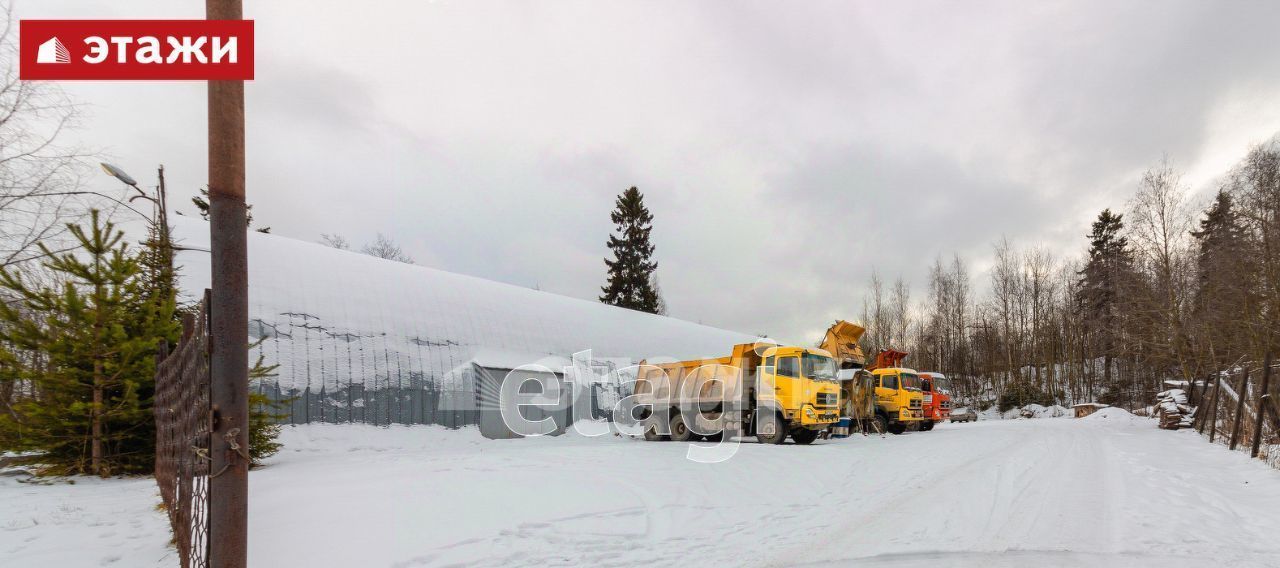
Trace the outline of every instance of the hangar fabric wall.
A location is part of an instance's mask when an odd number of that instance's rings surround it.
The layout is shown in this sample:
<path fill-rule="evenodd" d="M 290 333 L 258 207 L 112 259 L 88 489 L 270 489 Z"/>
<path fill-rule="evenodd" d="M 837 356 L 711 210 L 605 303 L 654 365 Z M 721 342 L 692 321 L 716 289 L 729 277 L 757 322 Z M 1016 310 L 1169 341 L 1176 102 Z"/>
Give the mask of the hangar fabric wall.
<path fill-rule="evenodd" d="M 288 401 L 284 423 L 429 423 L 456 426 L 478 423 L 475 356 L 483 351 L 490 360 L 501 353 L 515 365 L 547 355 L 565 358 L 587 349 L 601 365 L 628 364 L 642 359 L 723 356 L 733 344 L 755 340 L 754 336 L 419 266 L 404 264 L 283 237 L 253 232 L 249 234 L 249 293 L 251 362 L 261 355 L 266 365 L 278 365 L 275 376 L 252 386 L 276 400 Z M 182 291 L 187 300 L 199 298 L 209 282 L 209 253 L 191 249 L 178 254 Z M 208 250 L 208 224 L 197 219 L 180 216 L 174 220 L 175 240 L 183 247 Z"/>

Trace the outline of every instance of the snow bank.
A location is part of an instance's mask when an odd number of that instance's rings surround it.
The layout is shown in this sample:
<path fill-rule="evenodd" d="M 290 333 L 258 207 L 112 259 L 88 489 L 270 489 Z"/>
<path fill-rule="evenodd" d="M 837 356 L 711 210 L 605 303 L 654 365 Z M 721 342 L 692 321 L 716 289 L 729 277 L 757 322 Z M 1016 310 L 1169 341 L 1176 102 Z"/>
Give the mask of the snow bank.
<path fill-rule="evenodd" d="M 1036 405 L 1030 405 L 1032 406 L 1039 407 L 1034 410 L 1036 418 L 1061 418 L 1073 416 L 1073 412 L 1069 409 L 1060 405 L 1054 405 L 1047 407 Z"/>
<path fill-rule="evenodd" d="M 996 406 L 992 406 L 977 413 L 979 420 L 998 420 L 1004 418 Z"/>
<path fill-rule="evenodd" d="M 1020 407 L 1001 412 L 994 406 L 978 414 L 981 419 L 1003 419 L 1008 420 L 1024 418 L 1067 418 L 1073 415 L 1071 410 L 1060 405 L 1046 406 L 1033 403 Z"/>
<path fill-rule="evenodd" d="M 1121 408 L 1115 407 L 1107 407 L 1098 410 L 1082 419 L 1087 420 L 1105 420 L 1128 421 L 1134 421 L 1139 419 L 1131 413 Z"/>

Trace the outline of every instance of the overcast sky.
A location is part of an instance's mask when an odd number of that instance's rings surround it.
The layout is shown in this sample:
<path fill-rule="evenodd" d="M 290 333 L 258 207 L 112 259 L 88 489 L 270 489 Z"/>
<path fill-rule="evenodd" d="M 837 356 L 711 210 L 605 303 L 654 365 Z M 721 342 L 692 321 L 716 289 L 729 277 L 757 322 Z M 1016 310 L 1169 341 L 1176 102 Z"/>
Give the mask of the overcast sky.
<path fill-rule="evenodd" d="M 400 241 L 421 264 L 587 299 L 599 295 L 614 195 L 638 185 L 653 212 L 658 274 L 673 316 L 746 332 L 811 342 L 834 318 L 855 318 L 873 265 L 888 280 L 902 274 L 920 297 L 933 257 L 957 253 L 970 262 L 976 287 L 985 288 L 992 243 L 1007 235 L 1021 245 L 1044 245 L 1065 256 L 1082 253 L 1090 220 L 1104 207 L 1123 208 L 1141 172 L 1167 154 L 1201 197 L 1250 146 L 1280 132 L 1280 2 L 608 2 L 352 1 L 248 0 L 245 17 L 256 20 L 256 80 L 247 86 L 248 195 L 257 219 L 280 235 L 315 241 L 322 232 L 342 234 L 358 245 L 381 231 Z M 202 83 L 86 83 L 65 84 L 89 115 L 74 136 L 145 181 L 158 163 L 165 164 L 174 203 L 185 203 L 206 180 L 205 89 Z M 201 18 L 199 0 L 16 0 L 19 18 Z"/>

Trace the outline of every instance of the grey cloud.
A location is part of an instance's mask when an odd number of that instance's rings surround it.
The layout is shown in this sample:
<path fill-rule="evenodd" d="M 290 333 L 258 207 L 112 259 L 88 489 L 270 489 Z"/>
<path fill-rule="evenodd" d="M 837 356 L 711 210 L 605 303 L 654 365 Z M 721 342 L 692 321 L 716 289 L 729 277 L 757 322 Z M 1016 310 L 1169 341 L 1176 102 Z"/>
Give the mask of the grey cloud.
<path fill-rule="evenodd" d="M 854 316 L 872 264 L 890 279 L 900 273 L 915 284 L 918 298 L 931 259 L 954 251 L 981 267 L 1001 235 L 1071 254 L 1081 251 L 1090 218 L 1102 207 L 1123 207 L 1141 171 L 1167 153 L 1181 167 L 1228 168 L 1213 157 L 1243 153 L 1251 139 L 1216 122 L 1222 104 L 1280 100 L 1280 4 L 1243 2 L 919 2 L 894 4 L 835 2 L 563 2 L 533 5 L 495 2 L 317 2 L 281 0 L 246 6 L 257 22 L 259 78 L 248 88 L 249 198 L 259 219 L 280 234 L 315 241 L 321 232 L 341 232 L 357 243 L 387 232 L 427 265 L 586 298 L 597 295 L 614 194 L 639 185 L 653 210 L 662 284 L 673 316 L 806 342 L 832 318 Z M 204 91 L 196 84 L 109 83 L 66 86 L 95 110 L 79 136 L 136 172 L 163 161 L 179 203 L 204 184 Z M 52 0 L 18 4 L 19 17 L 198 17 L 200 13 L 158 0 L 123 2 Z M 1259 116 L 1280 122 L 1280 112 L 1268 107 Z"/>

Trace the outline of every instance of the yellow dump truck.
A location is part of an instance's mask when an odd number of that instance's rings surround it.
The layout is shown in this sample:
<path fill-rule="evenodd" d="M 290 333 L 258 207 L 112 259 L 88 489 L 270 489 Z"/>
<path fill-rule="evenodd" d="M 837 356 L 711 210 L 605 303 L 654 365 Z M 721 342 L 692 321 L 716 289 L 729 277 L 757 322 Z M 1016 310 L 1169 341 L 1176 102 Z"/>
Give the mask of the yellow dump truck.
<path fill-rule="evenodd" d="M 842 415 L 863 429 L 899 434 L 923 418 L 922 406 L 923 400 L 918 376 L 913 370 L 896 367 L 907 353 L 890 350 L 882 350 L 871 365 L 867 365 L 866 358 L 859 341 L 865 331 L 862 327 L 840 319 L 829 327 L 820 347 L 832 354 L 840 368 L 843 396 Z"/>
<path fill-rule="evenodd" d="M 895 434 L 902 434 L 911 426 L 916 425 L 923 419 L 923 397 L 919 375 L 913 370 L 897 366 L 907 353 L 893 350 L 881 350 L 870 370 L 874 378 L 876 404 L 877 408 L 875 419 L 878 429 Z"/>
<path fill-rule="evenodd" d="M 730 356 L 668 363 L 641 363 L 636 379 L 633 396 L 646 440 L 690 441 L 697 438 L 717 440 L 724 435 L 755 435 L 761 443 L 780 444 L 789 436 L 798 444 L 809 444 L 838 419 L 839 391 L 835 362 L 825 350 L 760 342 L 733 346 Z"/>

